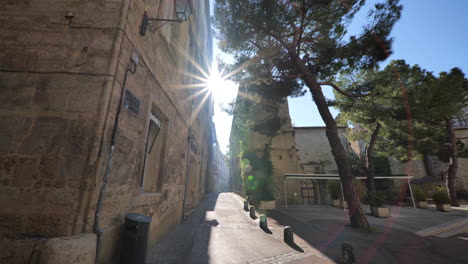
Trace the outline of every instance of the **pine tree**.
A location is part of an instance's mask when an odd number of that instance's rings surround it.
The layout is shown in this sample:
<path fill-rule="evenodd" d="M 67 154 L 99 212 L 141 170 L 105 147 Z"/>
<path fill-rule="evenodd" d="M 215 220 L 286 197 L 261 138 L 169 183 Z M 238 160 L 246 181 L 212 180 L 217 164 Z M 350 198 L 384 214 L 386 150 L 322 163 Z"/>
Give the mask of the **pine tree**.
<path fill-rule="evenodd" d="M 326 126 L 326 134 L 334 156 L 343 185 L 345 198 L 349 206 L 350 225 L 358 227 L 369 227 L 354 186 L 353 177 L 347 154 L 338 135 L 337 125 L 329 110 L 328 102 L 322 91 L 322 85 L 332 85 L 336 89 L 340 89 L 330 81 L 338 72 L 344 70 L 352 71 L 372 67 L 378 62 L 387 58 L 390 54 L 392 40 L 389 36 L 391 29 L 400 16 L 402 10 L 398 0 L 387 0 L 382 3 L 376 4 L 369 14 L 369 23 L 363 26 L 362 34 L 347 36 L 346 29 L 355 15 L 365 4 L 365 0 L 349 0 L 345 1 L 323 0 L 281 1 L 275 0 L 216 0 L 214 12 L 214 23 L 217 30 L 216 34 L 221 43 L 221 50 L 233 54 L 237 62 L 234 73 L 239 73 L 238 80 L 244 78 L 248 81 L 253 81 L 258 77 L 260 81 L 265 81 L 281 90 L 283 96 L 288 96 L 292 88 L 282 84 L 289 82 L 296 83 L 300 88 L 304 85 L 308 88 Z"/>
<path fill-rule="evenodd" d="M 448 172 L 448 186 L 453 205 L 457 207 L 458 203 L 455 191 L 455 181 L 458 164 L 459 149 L 452 124 L 452 118 L 468 105 L 468 82 L 459 68 L 453 68 L 449 73 L 443 72 L 437 77 L 416 65 L 410 66 L 403 60 L 392 61 L 384 70 L 364 70 L 352 78 L 347 75 L 342 75 L 340 85 L 351 87 L 348 91 L 361 92 L 367 92 L 370 96 L 363 98 L 353 98 L 337 95 L 336 106 L 342 111 L 341 118 L 361 127 L 360 138 L 368 141 L 368 150 L 373 154 L 373 145 L 380 131 L 380 148 L 388 154 L 406 162 L 412 154 L 408 155 L 410 137 L 416 156 L 421 156 L 425 164 L 427 174 L 433 176 L 430 159 L 432 155 L 437 155 L 450 162 Z M 408 134 L 407 123 L 410 118 L 413 133 Z M 405 102 L 401 87 L 407 91 L 407 102 Z M 372 158 L 366 152 L 366 160 L 372 162 Z M 372 166 L 368 166 L 368 173 L 372 174 Z M 410 111 L 410 116 L 405 111 L 406 105 Z"/>

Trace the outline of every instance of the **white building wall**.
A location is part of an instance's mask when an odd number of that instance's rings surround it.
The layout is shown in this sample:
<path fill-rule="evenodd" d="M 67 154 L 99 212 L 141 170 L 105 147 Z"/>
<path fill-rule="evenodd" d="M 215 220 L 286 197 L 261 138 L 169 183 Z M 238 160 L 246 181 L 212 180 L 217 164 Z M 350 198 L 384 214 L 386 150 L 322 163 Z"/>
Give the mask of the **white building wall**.
<path fill-rule="evenodd" d="M 296 144 L 299 151 L 300 163 L 303 168 L 305 173 L 339 173 L 327 138 L 325 132 L 325 127 L 294 127 Z M 338 127 L 339 134 L 345 147 L 348 151 L 352 151 L 348 142 L 344 135 L 346 127 Z"/>

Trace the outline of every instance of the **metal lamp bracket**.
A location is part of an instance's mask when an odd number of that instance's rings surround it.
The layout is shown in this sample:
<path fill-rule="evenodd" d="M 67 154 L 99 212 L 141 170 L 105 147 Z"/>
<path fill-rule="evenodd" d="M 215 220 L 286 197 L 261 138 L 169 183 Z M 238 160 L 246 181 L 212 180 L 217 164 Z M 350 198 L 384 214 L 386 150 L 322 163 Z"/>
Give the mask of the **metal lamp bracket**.
<path fill-rule="evenodd" d="M 145 36 L 147 30 L 148 31 L 153 33 L 155 32 L 160 28 L 168 23 L 172 22 L 176 22 L 181 23 L 187 19 L 185 15 L 181 12 L 175 12 L 178 14 L 176 14 L 178 19 L 168 19 L 150 18 L 147 12 L 145 12 L 143 16 L 142 22 L 140 28 L 140 34 L 141 36 Z M 166 22 L 161 25 L 158 25 L 159 22 Z"/>

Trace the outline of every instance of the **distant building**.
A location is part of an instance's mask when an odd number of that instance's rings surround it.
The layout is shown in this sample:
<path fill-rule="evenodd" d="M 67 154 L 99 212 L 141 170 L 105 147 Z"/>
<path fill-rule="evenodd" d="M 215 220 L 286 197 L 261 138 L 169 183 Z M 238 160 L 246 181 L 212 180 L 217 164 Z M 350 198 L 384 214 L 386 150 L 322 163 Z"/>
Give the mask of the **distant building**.
<path fill-rule="evenodd" d="M 212 181 L 211 186 L 211 190 L 215 192 L 226 192 L 230 191 L 229 182 L 230 179 L 229 174 L 229 168 L 227 158 L 220 150 L 219 143 L 216 138 L 216 132 L 213 124 L 213 135 L 215 135 L 215 140 L 213 146 L 213 150 L 212 152 L 213 158 L 211 163 L 212 165 L 211 177 Z"/>
<path fill-rule="evenodd" d="M 299 151 L 300 164 L 306 174 L 323 174 L 330 173 L 334 174 L 338 173 L 338 169 L 332 153 L 330 145 L 325 132 L 326 128 L 325 126 L 317 126 L 313 127 L 294 127 L 296 145 Z M 346 127 L 342 126 L 338 126 L 338 132 L 343 145 L 348 152 L 352 150 L 348 141 L 345 136 L 346 131 Z"/>
<path fill-rule="evenodd" d="M 468 107 L 463 109 L 462 109 L 460 113 L 453 117 L 454 124 L 454 128 L 468 128 Z"/>

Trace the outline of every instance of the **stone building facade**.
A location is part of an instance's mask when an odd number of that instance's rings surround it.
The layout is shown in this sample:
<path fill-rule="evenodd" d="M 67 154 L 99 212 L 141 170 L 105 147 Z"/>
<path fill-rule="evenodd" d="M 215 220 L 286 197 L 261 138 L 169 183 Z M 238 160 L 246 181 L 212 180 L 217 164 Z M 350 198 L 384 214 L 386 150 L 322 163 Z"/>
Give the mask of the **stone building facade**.
<path fill-rule="evenodd" d="M 300 164 L 306 174 L 322 174 L 326 173 L 337 174 L 338 170 L 325 132 L 326 128 L 323 126 L 316 126 L 314 127 L 294 127 L 295 135 L 295 140 L 297 147 L 299 150 Z M 338 132 L 343 145 L 348 152 L 353 151 L 350 146 L 350 142 L 345 138 L 346 127 L 338 126 Z"/>
<path fill-rule="evenodd" d="M 74 1 L 54 0 L 5 0 L 0 5 L 0 165 L 0 263 L 68 263 L 71 258 L 77 263 L 109 263 L 117 263 L 125 213 L 131 212 L 144 214 L 152 217 L 149 240 L 150 247 L 197 205 L 209 188 L 208 173 L 213 140 L 210 127 L 213 111 L 211 94 L 189 86 L 198 82 L 197 77 L 211 66 L 212 41 L 208 0 L 144 0 L 103 1 L 99 0 Z M 188 19 L 184 22 L 158 23 L 151 28 L 158 30 L 141 35 L 140 31 L 144 13 L 154 18 L 176 19 L 176 10 L 181 4 Z"/>
<path fill-rule="evenodd" d="M 213 159 L 212 164 L 213 170 L 211 174 L 212 180 L 213 178 L 212 188 L 214 192 L 229 192 L 229 169 L 227 159 L 225 155 L 221 151 L 217 143 L 213 148 Z"/>

